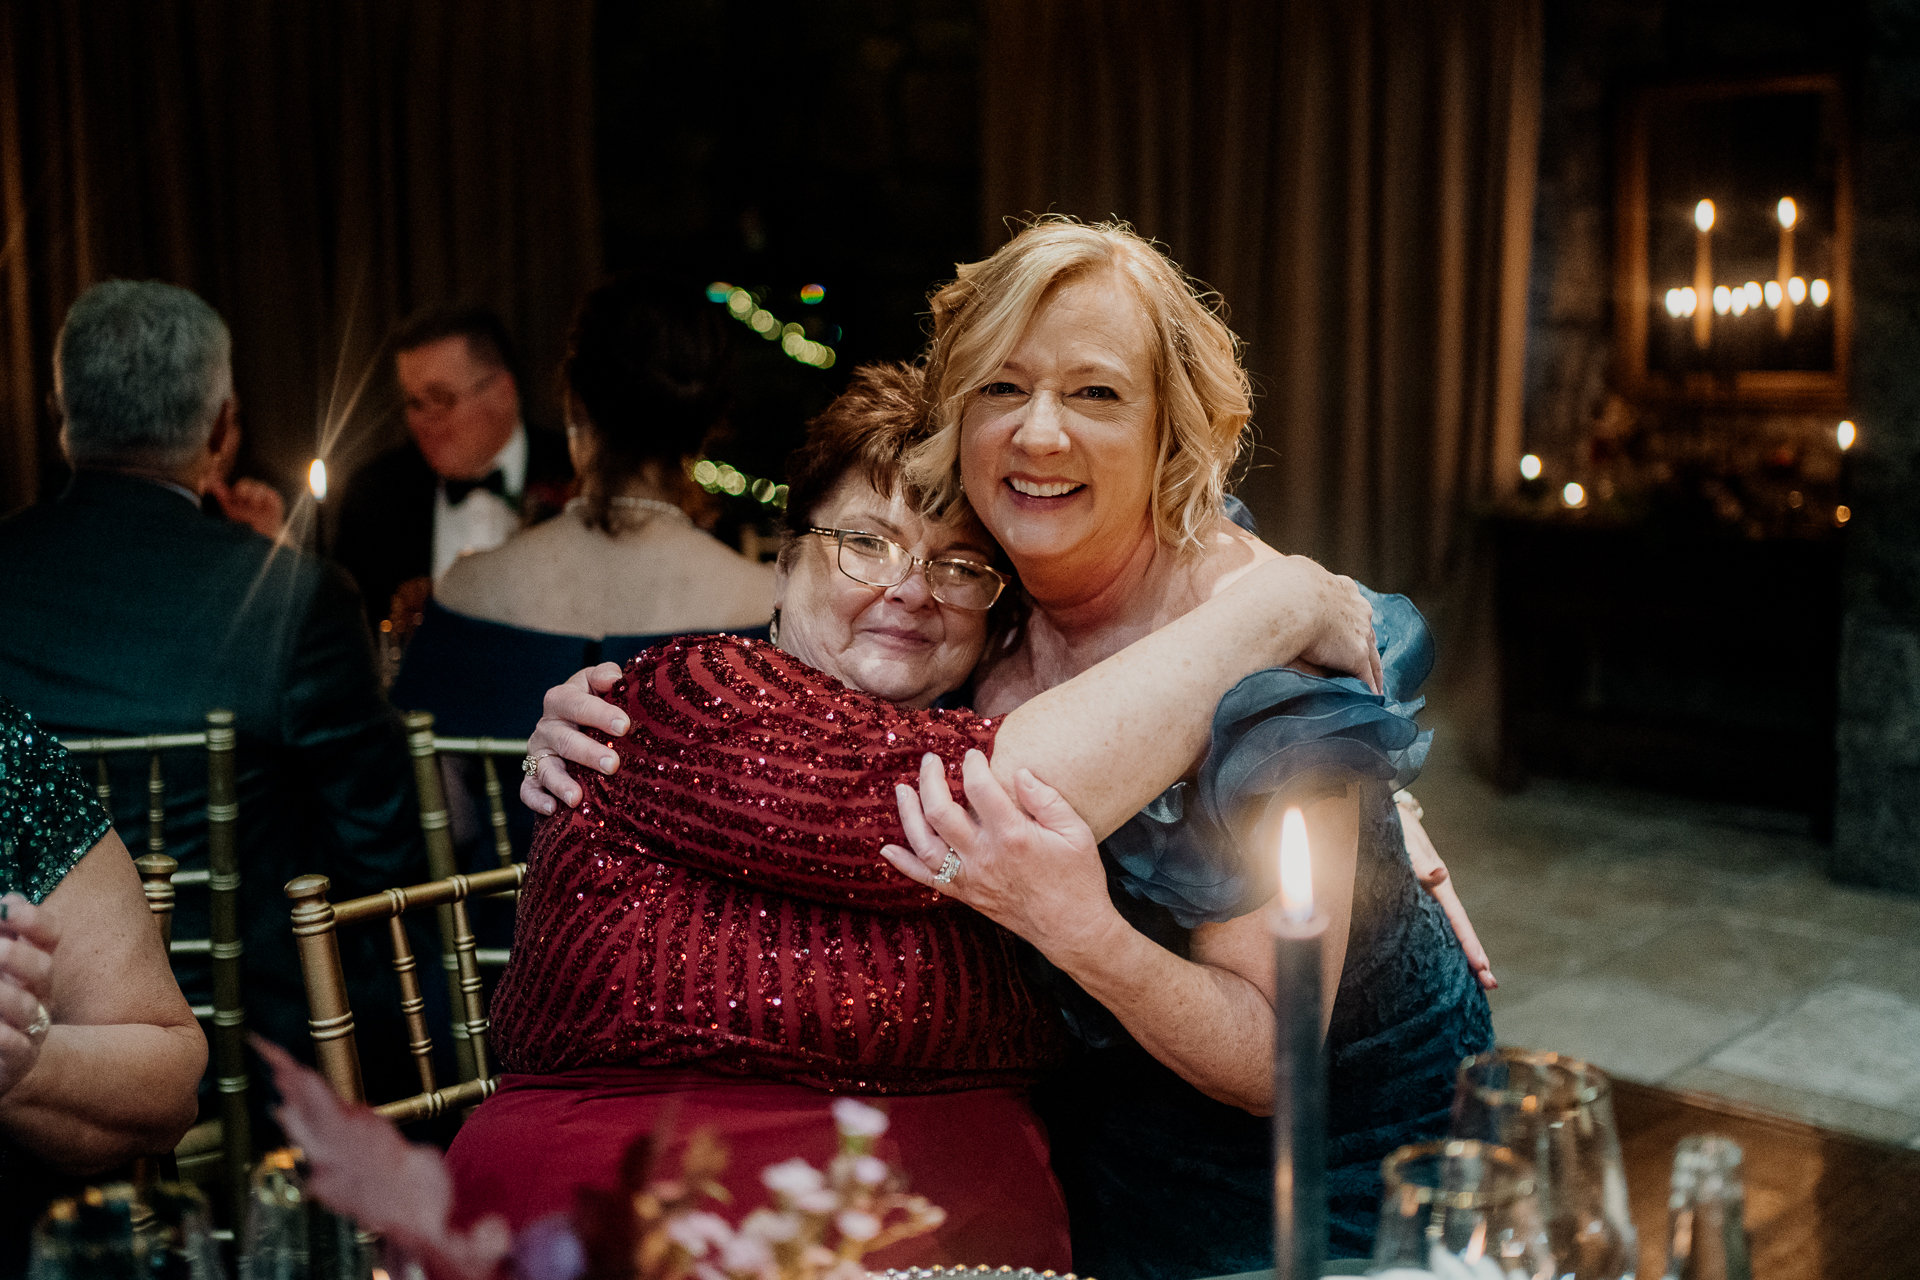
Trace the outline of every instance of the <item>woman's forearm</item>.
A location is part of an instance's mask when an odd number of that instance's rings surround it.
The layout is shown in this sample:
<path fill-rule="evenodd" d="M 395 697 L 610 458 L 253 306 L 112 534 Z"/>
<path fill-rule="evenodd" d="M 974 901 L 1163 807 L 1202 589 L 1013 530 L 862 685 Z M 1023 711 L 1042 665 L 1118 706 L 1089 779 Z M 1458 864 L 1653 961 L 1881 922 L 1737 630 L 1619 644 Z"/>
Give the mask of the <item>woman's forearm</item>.
<path fill-rule="evenodd" d="M 137 1156 L 170 1151 L 195 1120 L 197 1084 L 206 1059 L 205 1039 L 197 1026 L 109 1025 L 55 1025 L 49 1032 L 34 1069 L 0 1100 L 0 1133 L 64 1171 L 82 1174 L 99 1172 Z"/>
<path fill-rule="evenodd" d="M 1207 601 L 1079 675 L 1032 698 L 1003 719 L 991 756 L 994 773 L 1008 787 L 1021 767 L 1029 768 L 1061 793 L 1101 840 L 1183 775 L 1205 751 L 1216 703 L 1241 679 L 1252 672 L 1293 662 L 1333 625 L 1354 626 L 1357 594 L 1313 563 L 1292 556 L 1261 565 Z M 1365 630 L 1364 611 L 1357 614 L 1357 627 Z"/>

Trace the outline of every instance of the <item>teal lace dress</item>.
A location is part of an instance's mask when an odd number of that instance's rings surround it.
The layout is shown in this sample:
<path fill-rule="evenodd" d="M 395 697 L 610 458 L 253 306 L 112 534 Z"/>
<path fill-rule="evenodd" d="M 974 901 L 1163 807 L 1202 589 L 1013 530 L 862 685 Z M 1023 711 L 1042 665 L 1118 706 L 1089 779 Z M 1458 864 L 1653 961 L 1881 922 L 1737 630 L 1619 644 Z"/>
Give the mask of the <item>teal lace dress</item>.
<path fill-rule="evenodd" d="M 1358 786 L 1361 826 L 1350 935 L 1329 1032 L 1329 1256 L 1365 1256 L 1370 1250 L 1381 1190 L 1379 1162 L 1400 1145 L 1444 1136 L 1457 1063 L 1494 1043 L 1489 1008 L 1440 908 L 1413 877 L 1391 793 L 1418 773 L 1431 737 L 1413 721 L 1433 653 L 1424 620 L 1404 597 L 1369 594 L 1386 677 L 1386 697 L 1373 695 L 1356 679 L 1325 679 L 1282 668 L 1259 672 L 1236 685 L 1216 709 L 1209 752 L 1195 777 L 1174 786 L 1102 846 L 1113 901 L 1137 929 L 1184 956 L 1196 925 L 1239 918 L 1275 893 L 1272 852 L 1244 851 L 1230 830 L 1227 817 L 1277 794 L 1302 804 Z M 1053 990 L 1080 1045 L 1076 1061 L 1055 1078 L 1040 1100 L 1072 1220 L 1075 1271 L 1105 1280 L 1179 1280 L 1264 1269 L 1272 1266 L 1272 1122 L 1205 1096 L 1145 1052 L 1111 1014 L 1061 973 L 1032 955 L 1032 975 Z"/>
<path fill-rule="evenodd" d="M 58 742 L 21 709 L 0 696 L 0 893 L 18 893 L 37 904 L 46 898 L 74 866 L 110 829 L 109 818 Z M 0 1136 L 0 1275 L 17 1275 L 24 1269 L 29 1230 L 50 1199 L 77 1191 L 79 1180 L 56 1176 L 35 1157 Z"/>

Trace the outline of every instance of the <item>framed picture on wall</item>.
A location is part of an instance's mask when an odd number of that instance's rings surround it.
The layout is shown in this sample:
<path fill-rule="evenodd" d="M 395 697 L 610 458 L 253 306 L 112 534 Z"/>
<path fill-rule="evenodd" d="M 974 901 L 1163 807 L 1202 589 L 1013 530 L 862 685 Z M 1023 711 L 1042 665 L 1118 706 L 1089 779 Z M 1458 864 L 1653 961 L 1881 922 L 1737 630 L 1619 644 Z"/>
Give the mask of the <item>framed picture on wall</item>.
<path fill-rule="evenodd" d="M 1616 217 L 1616 346 L 1619 386 L 1636 399 L 1806 409 L 1839 408 L 1846 396 L 1851 332 L 1851 150 L 1844 93 L 1837 75 L 1811 75 L 1662 86 L 1642 91 L 1629 105 L 1621 130 Z"/>

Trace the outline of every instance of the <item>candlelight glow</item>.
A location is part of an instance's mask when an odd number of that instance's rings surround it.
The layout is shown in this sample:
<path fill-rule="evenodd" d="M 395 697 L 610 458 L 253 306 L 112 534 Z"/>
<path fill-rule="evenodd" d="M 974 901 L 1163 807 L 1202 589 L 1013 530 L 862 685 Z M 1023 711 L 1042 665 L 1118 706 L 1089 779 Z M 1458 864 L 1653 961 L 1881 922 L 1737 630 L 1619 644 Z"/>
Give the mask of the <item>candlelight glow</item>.
<path fill-rule="evenodd" d="M 1749 309 L 1757 309 L 1762 303 L 1764 295 L 1760 285 L 1754 281 L 1748 281 L 1743 287 Z"/>
<path fill-rule="evenodd" d="M 1851 512 L 1849 506 L 1841 505 L 1836 508 L 1834 520 L 1837 526 L 1845 525 L 1851 519 Z"/>
<path fill-rule="evenodd" d="M 1715 221 L 1715 207 L 1712 201 L 1707 199 L 1702 199 L 1697 203 L 1694 213 L 1694 218 L 1697 228 L 1702 232 L 1710 231 Z"/>
<path fill-rule="evenodd" d="M 1807 286 L 1804 278 L 1796 276 L 1789 279 L 1786 286 L 1787 296 L 1794 304 L 1799 304 L 1805 301 L 1807 294 Z"/>
<path fill-rule="evenodd" d="M 1693 287 L 1683 287 L 1679 291 L 1681 297 L 1682 309 L 1681 314 L 1691 318 L 1695 313 L 1700 303 L 1700 298 Z"/>
<path fill-rule="evenodd" d="M 1828 302 L 1830 295 L 1830 289 L 1828 283 L 1823 279 L 1815 279 L 1811 284 L 1809 291 L 1811 299 L 1816 307 L 1823 306 Z"/>
<path fill-rule="evenodd" d="M 1542 473 L 1542 464 L 1540 459 L 1537 455 L 1529 453 L 1522 456 L 1519 466 L 1522 477 L 1529 481 L 1538 479 Z"/>
<path fill-rule="evenodd" d="M 1727 286 L 1722 285 L 1714 288 L 1712 296 L 1714 310 L 1717 314 L 1724 315 L 1728 314 L 1733 305 L 1732 292 Z"/>
<path fill-rule="evenodd" d="M 1798 215 L 1796 203 L 1790 198 L 1783 197 L 1778 203 L 1776 212 L 1780 224 L 1783 229 L 1792 229 L 1796 224 Z"/>
<path fill-rule="evenodd" d="M 1298 807 L 1289 807 L 1284 813 L 1279 856 L 1280 901 L 1282 914 L 1288 921 L 1305 922 L 1313 915 L 1313 887 L 1307 831 L 1303 813 Z"/>
<path fill-rule="evenodd" d="M 1857 438 L 1857 432 L 1855 424 L 1850 420 L 1843 420 L 1837 424 L 1836 435 L 1838 446 L 1843 451 L 1850 450 Z"/>
<path fill-rule="evenodd" d="M 1586 493 L 1582 485 L 1576 482 L 1568 482 L 1562 490 L 1562 500 L 1565 506 L 1572 508 L 1578 508 L 1584 506 L 1586 502 Z"/>
<path fill-rule="evenodd" d="M 1730 291 L 1730 305 L 1732 313 L 1736 317 L 1744 315 L 1750 305 L 1746 291 L 1742 288 L 1735 288 Z"/>
<path fill-rule="evenodd" d="M 1678 288 L 1672 288 L 1665 293 L 1665 305 L 1669 315 L 1676 318 L 1682 316 L 1684 303 L 1681 292 Z"/>
<path fill-rule="evenodd" d="M 322 459 L 316 458 L 311 463 L 308 475 L 308 486 L 316 501 L 324 501 L 326 497 L 328 482 L 326 465 Z"/>
<path fill-rule="evenodd" d="M 1778 281 L 1767 281 L 1763 287 L 1764 294 L 1767 305 L 1771 308 L 1778 308 L 1781 304 L 1784 294 L 1781 286 Z"/>

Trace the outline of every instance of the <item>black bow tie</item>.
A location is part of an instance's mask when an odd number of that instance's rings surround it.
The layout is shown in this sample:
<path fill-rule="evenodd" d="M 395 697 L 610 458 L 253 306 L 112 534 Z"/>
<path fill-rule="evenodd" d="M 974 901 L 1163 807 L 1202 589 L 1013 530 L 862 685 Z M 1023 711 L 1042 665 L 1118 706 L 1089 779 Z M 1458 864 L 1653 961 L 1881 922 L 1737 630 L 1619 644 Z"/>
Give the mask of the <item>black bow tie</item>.
<path fill-rule="evenodd" d="M 506 484 L 503 472 L 496 468 L 483 477 L 475 480 L 465 480 L 448 478 L 443 481 L 449 505 L 460 505 L 474 490 L 485 489 L 503 497 L 506 492 Z"/>

